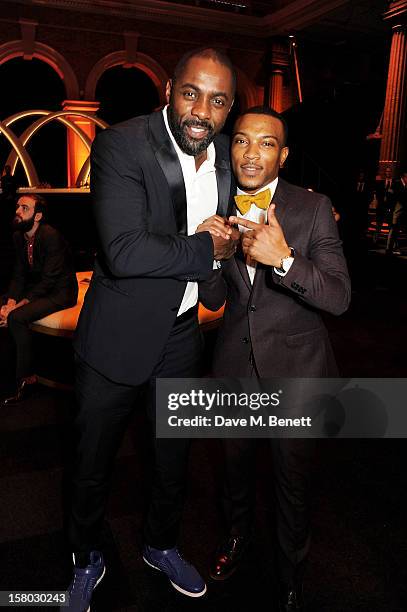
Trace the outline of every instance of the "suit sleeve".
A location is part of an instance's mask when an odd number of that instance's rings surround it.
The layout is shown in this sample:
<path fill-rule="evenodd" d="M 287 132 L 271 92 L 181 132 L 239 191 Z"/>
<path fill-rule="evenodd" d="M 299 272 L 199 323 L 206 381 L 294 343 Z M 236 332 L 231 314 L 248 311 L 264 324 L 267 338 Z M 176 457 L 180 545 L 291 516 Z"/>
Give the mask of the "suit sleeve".
<path fill-rule="evenodd" d="M 144 184 L 142 168 L 135 156 L 131 152 L 122 136 L 114 130 L 107 130 L 99 135 L 92 148 L 91 161 L 92 173 L 91 184 L 94 203 L 94 210 L 101 246 L 106 263 L 112 274 L 119 278 L 143 277 L 152 278 L 174 278 L 178 280 L 202 280 L 210 275 L 213 263 L 213 243 L 209 232 L 203 232 L 189 236 L 159 234 L 149 231 L 147 220 L 148 207 L 155 204 L 148 201 L 149 197 Z"/>
<path fill-rule="evenodd" d="M 221 270 L 214 270 L 208 279 L 199 283 L 198 287 L 199 293 L 199 300 L 205 308 L 212 311 L 216 311 L 222 307 L 226 300 L 227 288 L 226 283 L 223 277 Z"/>
<path fill-rule="evenodd" d="M 16 234 L 13 237 L 14 244 L 15 256 L 12 276 L 9 287 L 7 293 L 7 298 L 13 299 L 17 302 L 22 300 L 25 281 L 25 277 L 24 264 L 22 258 L 22 254 L 20 246 L 17 239 Z"/>
<path fill-rule="evenodd" d="M 346 311 L 350 303 L 351 291 L 350 280 L 344 256 L 335 221 L 333 217 L 330 200 L 324 196 L 320 196 L 319 204 L 316 208 L 311 236 L 310 251 L 307 256 L 300 252 L 296 253 L 293 264 L 285 276 L 280 277 L 273 271 L 273 277 L 275 281 L 294 293 L 303 301 L 311 306 L 338 316 Z"/>

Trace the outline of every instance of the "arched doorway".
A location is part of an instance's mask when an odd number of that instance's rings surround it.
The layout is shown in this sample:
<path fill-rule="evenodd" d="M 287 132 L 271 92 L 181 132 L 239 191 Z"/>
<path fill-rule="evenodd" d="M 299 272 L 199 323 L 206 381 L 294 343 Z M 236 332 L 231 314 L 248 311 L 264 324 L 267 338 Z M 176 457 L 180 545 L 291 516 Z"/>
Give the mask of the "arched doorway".
<path fill-rule="evenodd" d="M 1 121 L 20 111 L 36 108 L 45 108 L 51 110 L 59 110 L 66 95 L 64 84 L 57 72 L 47 63 L 39 59 L 34 58 L 28 62 L 19 56 L 0 64 L 0 81 L 2 85 L 1 110 Z M 66 132 L 64 127 L 55 122 L 46 126 L 38 137 L 33 138 L 27 149 L 34 163 L 40 181 L 49 183 L 53 186 L 62 186 L 66 184 Z M 4 136 L 0 140 L 0 167 L 2 170 L 11 148 Z M 10 127 L 18 137 L 32 122 L 32 117 L 28 117 Z M 25 186 L 27 181 L 23 167 L 18 163 L 16 171 L 16 177 L 20 185 Z"/>
<path fill-rule="evenodd" d="M 96 98 L 101 104 L 97 115 L 111 125 L 118 122 L 123 121 L 135 116 L 149 113 L 159 106 L 160 102 L 157 89 L 153 82 L 145 72 L 135 67 L 125 68 L 121 65 L 110 68 L 103 73 L 97 83 L 96 88 Z"/>

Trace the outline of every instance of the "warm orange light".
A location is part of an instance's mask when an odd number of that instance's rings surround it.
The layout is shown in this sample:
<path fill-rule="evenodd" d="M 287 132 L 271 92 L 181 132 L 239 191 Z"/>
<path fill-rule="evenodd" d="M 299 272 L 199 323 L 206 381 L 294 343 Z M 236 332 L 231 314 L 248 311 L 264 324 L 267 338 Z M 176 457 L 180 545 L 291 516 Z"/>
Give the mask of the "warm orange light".
<path fill-rule="evenodd" d="M 67 109 L 55 112 L 44 110 L 32 110 L 22 111 L 6 119 L 4 123 L 5 128 L 20 119 L 29 116 L 43 115 L 43 116 L 26 129 L 19 139 L 15 137 L 22 147 L 24 160 L 12 141 L 13 149 L 6 162 L 14 172 L 18 159 L 22 161 L 30 186 L 38 184 L 38 179 L 31 161 L 32 169 L 27 161 L 28 154 L 24 147 L 38 130 L 49 122 L 56 120 L 64 124 L 68 129 L 68 187 L 75 186 L 77 178 L 82 168 L 87 168 L 86 162 L 89 156 L 90 147 L 95 133 L 95 124 L 103 129 L 109 126 L 106 122 L 89 113 L 84 112 L 84 107 L 92 111 L 98 107 L 98 102 L 87 102 L 80 101 L 76 107 L 74 101 L 66 101 Z M 86 180 L 89 170 L 84 178 Z"/>
<path fill-rule="evenodd" d="M 38 182 L 38 178 L 35 169 L 34 165 L 28 153 L 24 148 L 19 138 L 4 124 L 0 121 L 0 134 L 4 135 L 11 145 L 15 154 L 20 160 L 22 164 L 26 174 L 29 186 L 35 186 Z"/>
<path fill-rule="evenodd" d="M 68 115 L 68 119 L 87 136 L 89 141 L 92 142 L 95 136 L 95 122 L 89 117 L 99 109 L 99 103 L 87 101 L 65 100 L 63 103 L 63 108 L 65 112 L 73 111 L 73 115 Z M 89 156 L 89 148 L 75 132 L 69 131 L 67 135 L 67 181 L 68 187 L 72 187 L 76 186 L 78 177 L 84 164 Z"/>

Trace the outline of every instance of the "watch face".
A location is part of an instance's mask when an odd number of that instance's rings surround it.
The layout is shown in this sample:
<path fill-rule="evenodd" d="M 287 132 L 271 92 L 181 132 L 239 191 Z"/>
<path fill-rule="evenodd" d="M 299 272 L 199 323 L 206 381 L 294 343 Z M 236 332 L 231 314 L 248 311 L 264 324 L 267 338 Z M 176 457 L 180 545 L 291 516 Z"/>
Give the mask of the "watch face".
<path fill-rule="evenodd" d="M 284 272 L 288 272 L 291 266 L 293 261 L 293 257 L 287 257 L 282 260 L 282 267 L 284 270 Z"/>

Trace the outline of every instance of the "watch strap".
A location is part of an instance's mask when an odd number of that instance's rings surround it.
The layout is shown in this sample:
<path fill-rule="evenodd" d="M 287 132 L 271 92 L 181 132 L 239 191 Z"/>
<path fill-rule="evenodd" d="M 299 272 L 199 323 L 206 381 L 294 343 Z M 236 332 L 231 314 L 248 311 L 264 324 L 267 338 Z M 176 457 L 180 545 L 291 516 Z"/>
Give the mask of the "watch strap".
<path fill-rule="evenodd" d="M 281 273 L 286 273 L 286 271 L 284 268 L 284 260 L 295 257 L 295 250 L 292 246 L 288 247 L 290 250 L 290 255 L 284 256 L 286 257 L 281 258 L 280 265 L 279 267 L 275 267 L 276 270 Z"/>

